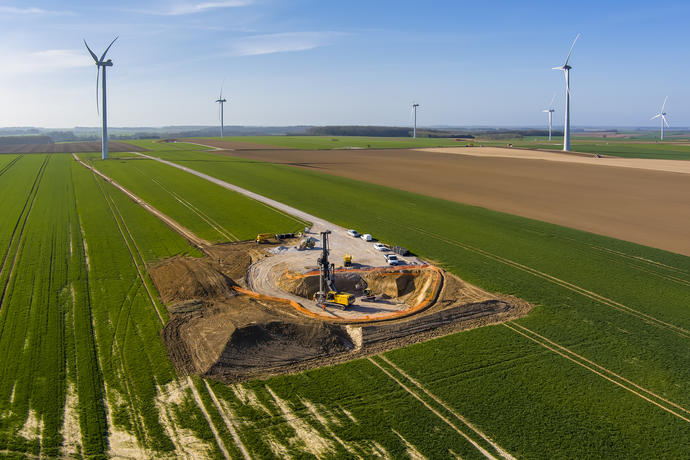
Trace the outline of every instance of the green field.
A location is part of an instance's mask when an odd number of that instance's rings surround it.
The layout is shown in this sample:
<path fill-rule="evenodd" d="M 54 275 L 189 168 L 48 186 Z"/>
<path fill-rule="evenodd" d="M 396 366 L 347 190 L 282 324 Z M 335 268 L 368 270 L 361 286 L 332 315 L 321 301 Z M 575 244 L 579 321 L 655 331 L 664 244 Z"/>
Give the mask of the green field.
<path fill-rule="evenodd" d="M 366 458 L 371 457 L 484 458 L 504 450 L 518 458 L 685 458 L 690 456 L 690 309 L 690 258 L 540 222 L 311 171 L 195 151 L 160 149 L 155 154 L 268 196 L 344 226 L 368 231 L 384 241 L 404 245 L 484 289 L 520 296 L 536 305 L 528 316 L 516 322 L 477 329 L 336 366 L 234 385 L 175 375 L 159 333 L 168 316 L 146 272 L 146 263 L 177 254 L 198 255 L 183 239 L 112 186 L 66 155 L 21 155 L 0 165 L 12 163 L 0 177 L 0 196 L 4 196 L 0 226 L 0 287 L 4 292 L 0 306 L 0 455 L 20 458 L 73 456 L 93 458 L 136 455 L 152 458 L 243 458 L 243 451 L 256 458 Z M 256 233 L 251 220 L 237 220 L 226 208 L 239 206 L 259 221 L 267 208 L 225 195 L 225 190 L 168 166 L 123 155 L 127 159 L 91 162 L 171 213 L 203 234 L 213 235 L 217 224 L 235 235 Z M 209 220 L 202 219 L 179 201 L 186 201 Z"/>
<path fill-rule="evenodd" d="M 414 148 L 464 145 L 471 141 L 463 139 L 457 142 L 454 138 L 424 138 L 376 137 L 344 136 L 234 136 L 224 138 L 221 140 L 243 142 L 299 149 L 310 149 L 314 150 L 327 149 L 370 148 L 374 149 L 385 148 Z M 203 143 L 205 138 L 191 138 L 183 141 Z M 217 137 L 209 139 L 220 140 L 222 139 Z"/>

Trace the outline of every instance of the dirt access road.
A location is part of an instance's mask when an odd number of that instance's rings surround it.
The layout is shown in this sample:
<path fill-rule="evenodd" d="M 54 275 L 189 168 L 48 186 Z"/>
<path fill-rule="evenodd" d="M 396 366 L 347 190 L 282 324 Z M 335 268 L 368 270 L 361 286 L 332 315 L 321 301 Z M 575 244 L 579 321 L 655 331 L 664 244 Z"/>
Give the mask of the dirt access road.
<path fill-rule="evenodd" d="M 466 148 L 410 150 L 339 150 L 317 151 L 276 149 L 216 152 L 222 154 L 301 167 L 509 213 L 621 239 L 690 256 L 690 174 L 690 162 L 615 158 L 584 158 L 579 156 L 526 150 L 476 147 Z M 659 168 L 662 163 L 666 167 L 675 166 L 678 172 L 640 168 Z"/>

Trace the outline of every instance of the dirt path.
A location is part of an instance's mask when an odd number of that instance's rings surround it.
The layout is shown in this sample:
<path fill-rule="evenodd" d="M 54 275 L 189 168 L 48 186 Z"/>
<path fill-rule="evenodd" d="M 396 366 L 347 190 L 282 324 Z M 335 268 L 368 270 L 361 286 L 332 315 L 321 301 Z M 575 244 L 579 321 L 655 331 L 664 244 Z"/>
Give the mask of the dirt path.
<path fill-rule="evenodd" d="M 690 161 L 607 158 L 590 158 L 546 152 L 534 152 L 535 158 L 525 158 L 530 151 L 477 147 L 462 149 L 457 153 L 442 151 L 391 150 L 307 151 L 273 149 L 217 152 L 217 154 L 270 162 L 326 173 L 526 217 L 658 248 L 690 256 L 690 181 L 687 174 L 646 168 L 658 161 L 670 165 L 671 169 L 690 168 Z M 608 164 L 620 166 L 629 163 L 645 168 L 604 166 Z M 562 161 L 546 160 L 545 155 L 562 158 Z M 480 152 L 499 152 L 495 157 Z"/>

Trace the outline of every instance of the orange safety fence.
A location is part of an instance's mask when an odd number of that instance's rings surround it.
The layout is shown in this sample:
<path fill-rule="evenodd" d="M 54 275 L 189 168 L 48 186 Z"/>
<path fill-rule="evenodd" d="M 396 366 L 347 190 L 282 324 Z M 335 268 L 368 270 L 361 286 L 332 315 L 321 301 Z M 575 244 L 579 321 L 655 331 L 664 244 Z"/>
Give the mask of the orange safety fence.
<path fill-rule="evenodd" d="M 260 294 L 250 290 L 236 286 L 232 286 L 235 291 L 249 296 L 254 298 L 281 303 L 289 305 L 298 311 L 308 316 L 322 320 L 339 323 L 356 323 L 375 322 L 401 318 L 418 312 L 426 308 L 437 296 L 440 291 L 442 277 L 440 269 L 432 265 L 420 265 L 412 266 L 391 268 L 385 267 L 370 269 L 356 269 L 360 271 L 400 271 L 411 268 L 416 269 L 423 268 L 433 270 L 436 274 L 433 287 L 431 291 L 423 301 L 417 305 L 408 309 L 390 313 L 387 315 L 377 316 L 372 318 L 368 315 L 360 318 L 337 318 L 309 310 L 298 303 L 292 300 Z M 309 276 L 309 274 L 305 274 L 304 276 Z"/>

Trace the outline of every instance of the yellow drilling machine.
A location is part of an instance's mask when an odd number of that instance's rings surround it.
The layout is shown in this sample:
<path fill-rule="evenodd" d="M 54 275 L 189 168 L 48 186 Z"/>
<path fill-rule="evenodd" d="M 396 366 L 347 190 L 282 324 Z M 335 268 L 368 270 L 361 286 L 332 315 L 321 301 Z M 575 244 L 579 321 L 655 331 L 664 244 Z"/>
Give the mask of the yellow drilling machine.
<path fill-rule="evenodd" d="M 354 303 L 355 298 L 352 294 L 339 292 L 335 285 L 334 264 L 330 264 L 328 258 L 329 253 L 328 238 L 332 231 L 328 230 L 321 233 L 322 243 L 322 253 L 317 261 L 320 270 L 319 291 L 314 294 L 314 299 L 318 305 L 325 309 L 328 306 L 338 308 L 344 310 Z"/>

